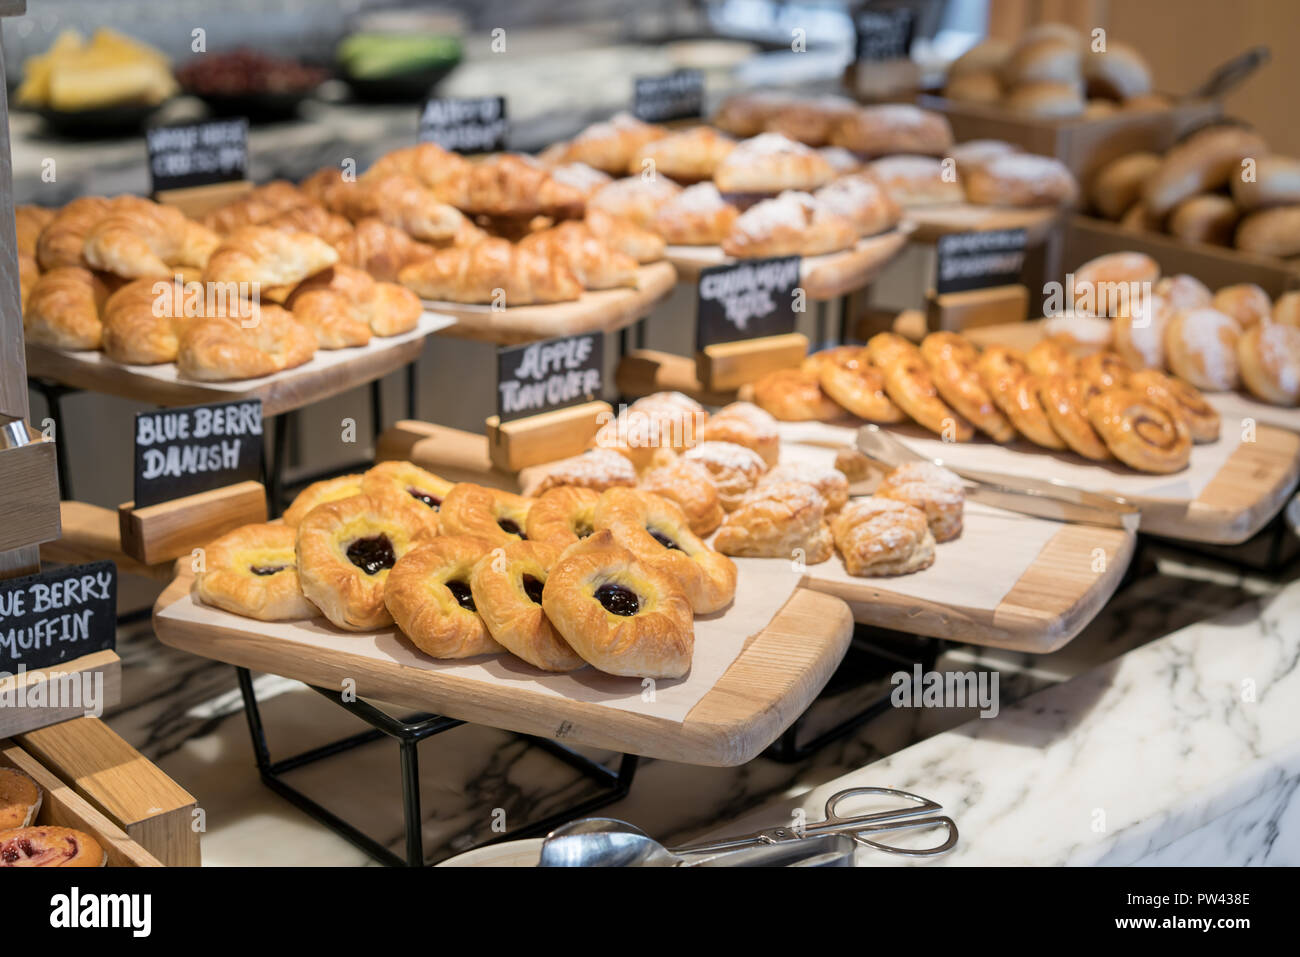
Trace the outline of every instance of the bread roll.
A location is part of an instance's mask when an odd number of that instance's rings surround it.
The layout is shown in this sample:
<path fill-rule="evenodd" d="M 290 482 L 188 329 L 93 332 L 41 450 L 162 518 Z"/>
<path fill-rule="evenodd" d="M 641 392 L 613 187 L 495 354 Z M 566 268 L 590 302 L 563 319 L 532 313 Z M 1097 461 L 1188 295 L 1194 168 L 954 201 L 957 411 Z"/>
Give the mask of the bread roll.
<path fill-rule="evenodd" d="M 1189 198 L 1178 204 L 1170 215 L 1167 224 L 1167 229 L 1170 234 L 1185 241 L 1230 246 L 1239 214 L 1236 206 L 1231 199 L 1221 194 L 1201 194 Z"/>
<path fill-rule="evenodd" d="M 868 164 L 867 172 L 880 182 L 892 200 L 904 207 L 923 206 L 962 202 L 965 197 L 962 187 L 955 178 L 945 179 L 944 163 L 936 157 L 903 154 L 881 158 Z"/>
<path fill-rule="evenodd" d="M 1271 154 L 1257 158 L 1252 178 L 1246 179 L 1247 171 L 1241 168 L 1229 180 L 1232 196 L 1241 209 L 1247 211 L 1263 208 L 1300 203 L 1300 160 L 1285 156 Z"/>
<path fill-rule="evenodd" d="M 1032 83 L 1053 82 L 1077 85 L 1082 76 L 1082 50 L 1079 44 L 1058 36 L 1047 36 L 1026 39 L 1010 55 L 1003 67 L 1003 79 L 1010 86 Z"/>
<path fill-rule="evenodd" d="M 1084 57 L 1083 70 L 1089 95 L 1123 100 L 1149 93 L 1152 85 L 1150 69 L 1146 61 L 1136 49 L 1126 44 L 1108 41 L 1104 52 L 1090 52 Z"/>
<path fill-rule="evenodd" d="M 1043 81 L 1018 85 L 1011 90 L 1004 104 L 1013 111 L 1027 115 L 1042 117 L 1067 117 L 1080 115 L 1086 107 L 1080 84 L 1076 82 Z"/>
<path fill-rule="evenodd" d="M 1131 205 L 1119 221 L 1119 225 L 1122 230 L 1130 232 L 1144 232 L 1159 231 L 1162 224 L 1161 217 L 1154 216 L 1147 207 L 1145 203 L 1140 200 Z"/>
<path fill-rule="evenodd" d="M 999 70 L 1008 58 L 1012 48 L 1008 42 L 993 38 L 989 38 L 977 44 L 959 57 L 950 65 L 947 75 L 949 80 L 971 74 L 985 73 Z"/>
<path fill-rule="evenodd" d="M 1124 155 L 1105 164 L 1098 170 L 1092 181 L 1088 196 L 1091 205 L 1102 215 L 1111 220 L 1118 220 L 1139 198 L 1145 181 L 1161 164 L 1161 159 L 1155 152 L 1139 151 Z"/>
<path fill-rule="evenodd" d="M 1143 199 L 1148 209 L 1155 215 L 1164 216 L 1179 203 L 1199 193 L 1210 192 L 1224 186 L 1240 167 L 1242 159 L 1249 156 L 1259 157 L 1265 154 L 1267 147 L 1262 137 L 1250 130 L 1236 125 L 1215 125 L 1196 132 L 1167 153 L 1162 164 L 1147 180 L 1143 189 Z"/>
<path fill-rule="evenodd" d="M 1246 329 L 1271 316 L 1273 305 L 1269 295 L 1259 285 L 1248 283 L 1240 283 L 1221 288 L 1215 294 L 1212 301 L 1212 307 L 1232 317 L 1242 329 Z"/>
<path fill-rule="evenodd" d="M 950 77 L 944 87 L 942 92 L 944 97 L 957 101 L 987 104 L 998 103 L 1002 97 L 1002 85 L 995 72 L 987 72 L 973 72 Z"/>
<path fill-rule="evenodd" d="M 1066 166 L 1054 158 L 1026 153 L 1016 153 L 996 157 L 970 171 L 965 180 L 967 198 L 973 203 L 1025 207 L 1071 205 L 1077 197 L 1077 184 Z"/>
<path fill-rule="evenodd" d="M 1280 257 L 1290 257 L 1300 255 L 1300 203 L 1254 212 L 1243 219 L 1237 230 L 1235 241 L 1237 248 L 1251 252 Z"/>

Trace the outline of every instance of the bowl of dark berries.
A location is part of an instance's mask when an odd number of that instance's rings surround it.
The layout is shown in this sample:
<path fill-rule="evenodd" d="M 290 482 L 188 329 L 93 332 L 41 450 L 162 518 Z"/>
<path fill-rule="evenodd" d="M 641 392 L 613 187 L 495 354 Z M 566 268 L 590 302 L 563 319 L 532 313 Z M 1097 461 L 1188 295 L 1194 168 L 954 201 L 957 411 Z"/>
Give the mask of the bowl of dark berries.
<path fill-rule="evenodd" d="M 183 91 L 202 100 L 215 116 L 245 116 L 252 122 L 269 122 L 290 119 L 296 115 L 300 106 L 330 76 L 327 70 L 307 65 L 291 58 L 277 57 L 252 49 L 240 48 L 224 52 L 199 54 L 176 70 L 176 78 Z"/>

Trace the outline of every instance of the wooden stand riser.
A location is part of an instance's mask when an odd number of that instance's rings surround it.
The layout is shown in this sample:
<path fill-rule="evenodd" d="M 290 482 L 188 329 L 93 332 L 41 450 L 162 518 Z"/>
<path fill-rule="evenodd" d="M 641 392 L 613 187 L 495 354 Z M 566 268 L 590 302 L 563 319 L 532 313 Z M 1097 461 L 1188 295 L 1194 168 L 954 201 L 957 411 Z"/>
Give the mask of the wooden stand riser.
<path fill-rule="evenodd" d="M 930 331 L 941 331 L 961 332 L 968 329 L 1023 321 L 1028 317 L 1029 291 L 1024 285 L 1011 285 L 959 292 L 929 295 L 927 306 L 927 326 Z"/>
<path fill-rule="evenodd" d="M 501 471 L 517 472 L 525 468 L 580 454 L 589 446 L 599 428 L 612 417 L 612 407 L 604 401 L 592 401 L 575 406 L 501 423 L 497 416 L 489 417 L 485 422 L 490 461 Z"/>
<path fill-rule="evenodd" d="M 491 459 L 487 437 L 448 427 L 412 420 L 402 420 L 383 432 L 376 444 L 376 461 L 410 461 L 453 482 L 471 482 L 511 491 L 518 491 L 518 481 L 514 473 L 496 468 Z"/>
<path fill-rule="evenodd" d="M 696 375 L 704 389 L 711 392 L 726 392 L 755 381 L 768 373 L 779 369 L 797 367 L 807 354 L 809 343 L 806 337 L 796 332 L 785 335 L 764 337 L 706 346 L 696 358 Z"/>
<path fill-rule="evenodd" d="M 266 522 L 268 514 L 265 489 L 260 483 L 249 481 L 137 509 L 129 502 L 119 506 L 120 535 L 122 550 L 129 556 L 146 565 L 152 565 L 173 560 L 204 546 L 221 535 L 247 524 Z"/>
<path fill-rule="evenodd" d="M 26 548 L 57 539 L 61 533 L 57 487 L 55 443 L 37 437 L 31 444 L 0 450 L 0 528 L 0 552 Z"/>
<path fill-rule="evenodd" d="M 723 406 L 737 399 L 736 389 L 719 391 L 709 389 L 700 381 L 697 361 L 690 358 L 660 351 L 643 349 L 632 351 L 621 360 L 614 379 L 621 395 L 629 397 L 639 397 L 662 391 L 675 391 L 680 392 L 706 405 Z"/>
<path fill-rule="evenodd" d="M 239 180 L 230 182 L 194 187 L 159 191 L 154 198 L 160 203 L 178 208 L 190 218 L 197 219 L 211 211 L 232 202 L 253 189 L 253 183 L 247 180 Z"/>

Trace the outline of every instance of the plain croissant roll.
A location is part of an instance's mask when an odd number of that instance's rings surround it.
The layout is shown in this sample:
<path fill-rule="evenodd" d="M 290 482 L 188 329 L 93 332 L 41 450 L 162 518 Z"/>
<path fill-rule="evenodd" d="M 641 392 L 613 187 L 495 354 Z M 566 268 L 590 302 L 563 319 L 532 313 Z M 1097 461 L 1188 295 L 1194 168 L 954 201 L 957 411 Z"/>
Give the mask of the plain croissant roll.
<path fill-rule="evenodd" d="M 507 306 L 568 301 L 579 298 L 583 290 L 580 282 L 568 268 L 535 251 L 514 246 L 506 240 L 491 237 L 471 247 L 440 250 L 430 259 L 402 269 L 400 281 L 425 299 L 466 303 L 494 304 L 501 294 Z"/>
<path fill-rule="evenodd" d="M 569 268 L 586 289 L 605 289 L 619 287 L 635 287 L 637 283 L 637 263 L 635 259 L 606 245 L 585 225 L 579 222 L 571 221 L 531 234 L 519 243 L 519 249 L 533 250 Z"/>
<path fill-rule="evenodd" d="M 247 226 L 229 234 L 211 255 L 203 274 L 205 282 L 241 283 L 260 286 L 264 294 L 276 287 L 289 287 L 336 263 L 340 257 L 334 248 L 318 237 L 302 232 L 286 232 L 267 226 Z"/>
<path fill-rule="evenodd" d="M 392 174 L 380 177 L 366 177 L 356 182 L 351 189 L 343 189 L 339 193 L 343 198 L 341 212 L 354 222 L 367 217 L 376 217 L 407 232 L 417 240 L 438 241 L 452 238 L 460 225 L 461 217 L 432 191 L 415 178 L 404 174 Z"/>
<path fill-rule="evenodd" d="M 89 266 L 125 278 L 160 277 L 172 274 L 174 266 L 203 267 L 220 241 L 216 234 L 202 225 L 187 218 L 180 210 L 138 197 L 121 197 L 114 201 L 115 208 L 93 226 L 86 236 L 83 253 Z"/>
<path fill-rule="evenodd" d="M 411 238 L 407 233 L 378 219 L 368 217 L 355 224 L 353 236 L 353 253 L 346 263 L 365 270 L 380 281 L 397 281 L 402 270 L 408 266 L 431 259 L 436 251 L 434 247 Z"/>
<path fill-rule="evenodd" d="M 223 235 L 243 226 L 261 224 L 288 210 L 312 203 L 312 199 L 295 185 L 285 180 L 276 180 L 255 188 L 233 201 L 206 214 L 201 221 L 208 229 Z"/>
<path fill-rule="evenodd" d="M 103 282 L 88 270 L 71 266 L 53 268 L 41 276 L 30 291 L 23 319 L 24 331 L 27 341 L 57 348 L 76 350 L 91 350 L 99 348 L 102 336 L 100 311 L 108 292 Z"/>
<path fill-rule="evenodd" d="M 72 201 L 58 211 L 42 231 L 38 239 L 35 255 L 41 269 L 50 270 L 59 266 L 86 266 L 83 250 L 86 235 L 112 208 L 109 200 L 101 197 L 82 197 Z"/>
<path fill-rule="evenodd" d="M 547 170 L 537 167 L 517 156 L 505 154 L 478 163 L 468 164 L 441 184 L 436 192 L 439 198 L 466 213 L 492 216 L 523 217 L 539 215 L 566 216 L 580 215 L 584 207 L 583 193 L 578 188 L 556 181 Z"/>
<path fill-rule="evenodd" d="M 287 311 L 275 305 L 252 306 L 252 314 L 248 319 L 226 318 L 205 318 L 189 325 L 181 335 L 176 362 L 178 372 L 184 377 L 205 381 L 221 381 L 261 377 L 299 366 L 310 360 L 318 346 L 313 332 L 293 319 Z"/>

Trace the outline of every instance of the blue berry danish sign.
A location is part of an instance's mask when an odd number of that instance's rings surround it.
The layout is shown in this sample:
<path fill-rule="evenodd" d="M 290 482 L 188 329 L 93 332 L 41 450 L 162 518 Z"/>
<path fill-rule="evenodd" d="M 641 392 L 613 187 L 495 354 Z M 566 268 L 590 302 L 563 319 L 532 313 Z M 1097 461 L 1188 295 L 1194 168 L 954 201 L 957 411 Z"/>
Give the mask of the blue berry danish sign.
<path fill-rule="evenodd" d="M 500 349 L 498 353 L 498 378 L 497 403 L 499 422 L 505 422 L 598 399 L 603 391 L 604 333 L 596 332 Z"/>
<path fill-rule="evenodd" d="M 936 292 L 942 294 L 1020 283 L 1025 257 L 1026 245 L 1026 229 L 1012 229 L 950 234 L 939 238 L 936 257 Z"/>
<path fill-rule="evenodd" d="M 418 138 L 421 143 L 431 142 L 447 150 L 464 153 L 498 152 L 505 149 L 507 129 L 506 102 L 504 96 L 487 96 L 472 98 L 431 98 L 425 101 L 421 109 Z"/>
<path fill-rule="evenodd" d="M 242 180 L 247 178 L 248 158 L 248 120 L 241 118 L 232 118 L 156 127 L 146 131 L 146 141 L 153 192 Z"/>
<path fill-rule="evenodd" d="M 260 479 L 263 458 L 263 426 L 262 403 L 259 398 L 138 413 L 135 418 L 135 437 L 134 506 L 140 508 L 240 482 Z"/>
<path fill-rule="evenodd" d="M 762 259 L 744 259 L 729 264 L 703 269 L 699 278 L 697 308 L 697 352 L 707 346 L 746 339 L 787 334 L 795 330 L 795 291 L 800 285 L 801 258 L 796 256 Z"/>
<path fill-rule="evenodd" d="M 704 104 L 704 77 L 702 71 L 695 69 L 680 69 L 668 74 L 637 77 L 634 82 L 634 94 L 633 113 L 640 120 L 651 123 L 659 123 L 702 116 Z"/>
<path fill-rule="evenodd" d="M 860 61 L 883 61 L 901 59 L 909 56 L 915 31 L 915 15 L 912 9 L 899 7 L 891 9 L 863 9 L 855 14 L 853 22 L 855 33 L 855 60 Z"/>
<path fill-rule="evenodd" d="M 100 561 L 83 565 L 69 566 L 24 577 L 0 581 L 0 689 L 16 674 L 50 666 L 114 647 L 116 626 L 117 569 L 112 561 Z M 0 691 L 0 707 L 5 706 L 4 696 Z"/>

